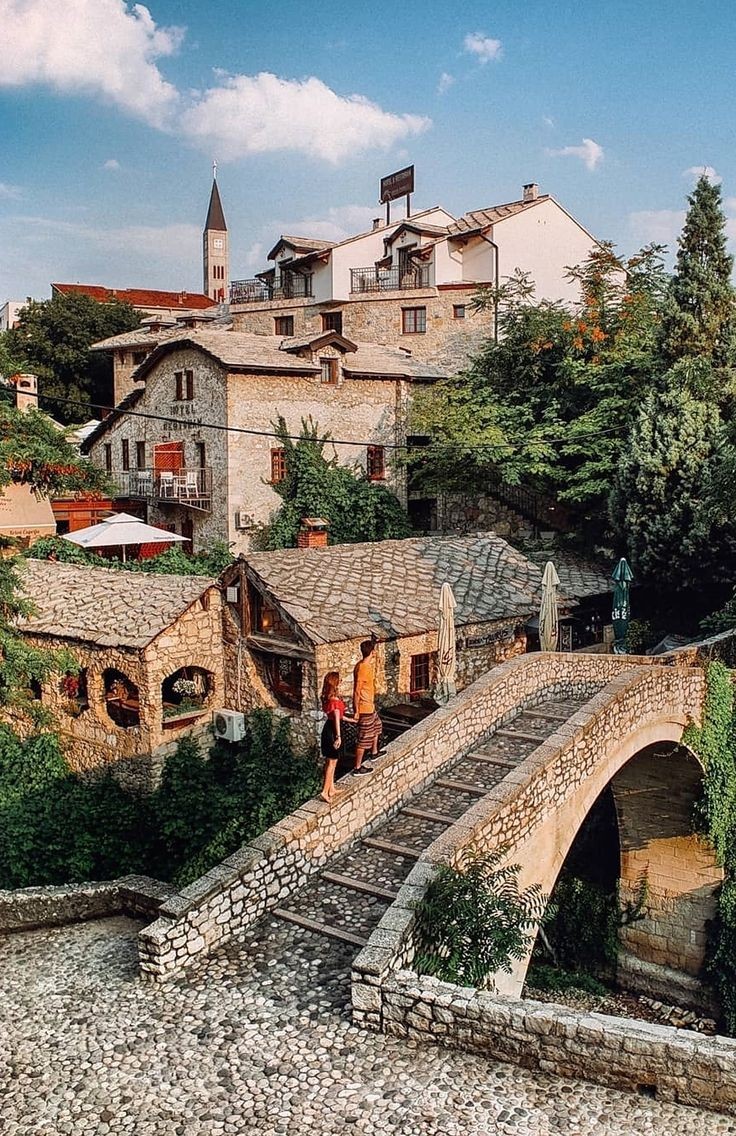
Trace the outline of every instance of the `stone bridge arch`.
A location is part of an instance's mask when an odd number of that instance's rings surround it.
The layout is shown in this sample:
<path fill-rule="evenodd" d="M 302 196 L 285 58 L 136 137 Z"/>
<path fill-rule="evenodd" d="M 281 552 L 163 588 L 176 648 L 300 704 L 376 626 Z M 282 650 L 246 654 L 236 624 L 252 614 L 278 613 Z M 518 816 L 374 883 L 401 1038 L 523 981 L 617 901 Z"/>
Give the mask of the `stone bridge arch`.
<path fill-rule="evenodd" d="M 549 895 L 578 832 L 605 787 L 612 786 L 621 840 L 621 871 L 624 897 L 632 897 L 642 873 L 648 876 L 646 919 L 632 925 L 623 935 L 623 980 L 633 986 L 671 993 L 675 981 L 680 997 L 695 993 L 705 940 L 705 922 L 714 912 L 714 894 L 723 876 L 710 848 L 691 832 L 690 816 L 702 779 L 702 770 L 693 754 L 680 745 L 684 728 L 692 719 L 699 720 L 704 692 L 704 673 L 696 668 L 638 666 L 609 683 L 498 787 L 497 799 L 464 837 L 463 842 L 483 847 L 508 845 L 508 861 L 520 863 L 522 887 L 537 882 Z M 499 993 L 520 997 L 530 957 L 515 965 L 512 975 L 501 973 L 496 976 Z"/>

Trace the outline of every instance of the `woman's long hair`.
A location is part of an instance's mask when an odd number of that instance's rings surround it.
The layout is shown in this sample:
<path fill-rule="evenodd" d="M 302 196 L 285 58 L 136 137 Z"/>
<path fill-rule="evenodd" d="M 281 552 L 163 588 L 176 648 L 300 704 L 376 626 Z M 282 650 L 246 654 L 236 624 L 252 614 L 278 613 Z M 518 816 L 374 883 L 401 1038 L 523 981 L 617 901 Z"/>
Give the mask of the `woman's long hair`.
<path fill-rule="evenodd" d="M 321 701 L 323 710 L 330 698 L 337 697 L 340 679 L 340 675 L 338 671 L 330 671 L 324 677 L 321 695 Z"/>

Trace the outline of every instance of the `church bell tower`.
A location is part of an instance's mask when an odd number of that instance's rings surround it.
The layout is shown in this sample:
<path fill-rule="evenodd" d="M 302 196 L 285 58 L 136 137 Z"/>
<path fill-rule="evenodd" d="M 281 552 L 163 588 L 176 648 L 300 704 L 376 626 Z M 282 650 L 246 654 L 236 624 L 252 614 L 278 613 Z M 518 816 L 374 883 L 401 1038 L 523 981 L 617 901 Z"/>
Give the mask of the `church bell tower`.
<path fill-rule="evenodd" d="M 229 293 L 229 267 L 228 234 L 216 179 L 217 164 L 213 162 L 213 180 L 206 222 L 203 233 L 203 291 L 215 303 L 222 303 L 227 301 Z"/>

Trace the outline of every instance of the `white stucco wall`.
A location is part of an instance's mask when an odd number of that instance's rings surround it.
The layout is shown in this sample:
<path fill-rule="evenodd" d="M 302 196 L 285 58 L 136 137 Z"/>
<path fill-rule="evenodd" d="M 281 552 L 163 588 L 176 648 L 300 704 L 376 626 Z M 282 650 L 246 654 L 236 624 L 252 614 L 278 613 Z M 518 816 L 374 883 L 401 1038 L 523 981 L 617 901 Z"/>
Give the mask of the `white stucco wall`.
<path fill-rule="evenodd" d="M 529 273 L 536 285 L 535 299 L 560 300 L 573 303 L 579 298 L 579 290 L 576 284 L 565 279 L 566 266 L 576 266 L 583 261 L 598 243 L 551 198 L 540 202 L 536 206 L 496 224 L 491 235 L 499 247 L 499 275 L 502 280 L 519 268 Z"/>

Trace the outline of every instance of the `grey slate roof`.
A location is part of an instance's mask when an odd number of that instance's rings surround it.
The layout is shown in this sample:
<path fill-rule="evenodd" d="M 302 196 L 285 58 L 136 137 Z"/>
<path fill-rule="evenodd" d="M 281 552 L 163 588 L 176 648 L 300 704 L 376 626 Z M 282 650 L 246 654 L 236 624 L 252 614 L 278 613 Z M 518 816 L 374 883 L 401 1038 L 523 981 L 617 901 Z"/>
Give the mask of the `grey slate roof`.
<path fill-rule="evenodd" d="M 80 566 L 56 562 L 27 559 L 21 570 L 23 592 L 34 604 L 38 612 L 23 623 L 23 630 L 36 634 L 60 637 L 108 647 L 143 648 L 168 627 L 216 581 L 211 578 L 128 572 L 122 570 Z"/>
<path fill-rule="evenodd" d="M 542 570 L 493 531 L 465 536 L 442 536 L 250 554 L 245 557 L 246 564 L 313 643 L 337 642 L 375 632 L 381 639 L 417 634 L 437 629 L 439 596 L 442 582 L 449 581 L 456 597 L 456 626 L 513 618 L 526 619 L 539 609 Z"/>
<path fill-rule="evenodd" d="M 479 231 L 528 209 L 543 201 L 549 200 L 549 195 L 540 195 L 533 200 L 528 202 L 521 200 L 480 210 L 471 211 L 464 214 L 453 224 L 448 227 L 448 237 L 461 236 Z"/>
<path fill-rule="evenodd" d="M 613 591 L 614 585 L 609 569 L 592 561 L 579 558 L 570 553 L 542 548 L 532 551 L 527 550 L 525 554 L 543 570 L 547 560 L 552 560 L 557 570 L 560 581 L 560 588 L 566 596 L 579 600 L 591 596 L 604 595 Z"/>

